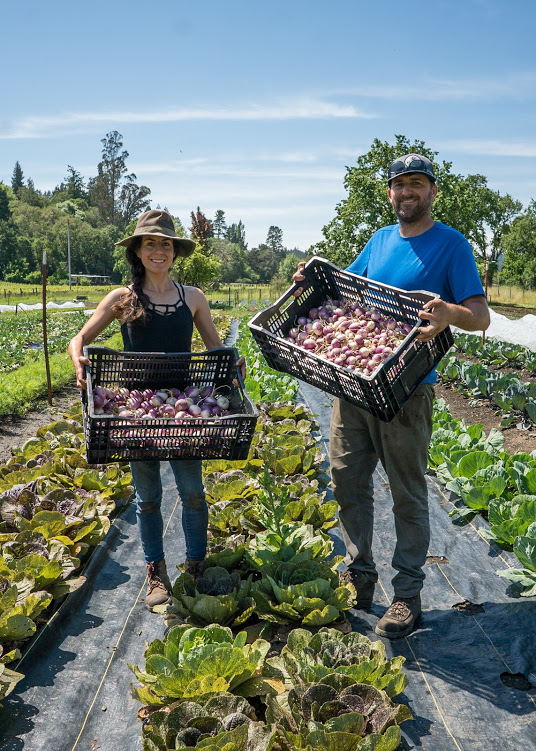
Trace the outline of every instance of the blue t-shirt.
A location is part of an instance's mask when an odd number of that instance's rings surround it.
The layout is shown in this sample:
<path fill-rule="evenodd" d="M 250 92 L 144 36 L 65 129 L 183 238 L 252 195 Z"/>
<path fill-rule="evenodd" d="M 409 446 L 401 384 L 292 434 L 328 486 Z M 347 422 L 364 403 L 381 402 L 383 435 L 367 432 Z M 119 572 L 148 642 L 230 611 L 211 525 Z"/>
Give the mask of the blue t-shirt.
<path fill-rule="evenodd" d="M 456 230 L 436 221 L 430 229 L 416 237 L 401 237 L 399 231 L 399 225 L 392 225 L 379 229 L 368 242 L 360 254 L 347 270 L 361 276 L 408 291 L 424 290 L 434 294 L 447 302 L 458 304 L 470 296 L 484 294 L 471 246 L 463 235 Z M 437 379 L 435 369 L 423 381 L 423 383 L 435 383 Z"/>

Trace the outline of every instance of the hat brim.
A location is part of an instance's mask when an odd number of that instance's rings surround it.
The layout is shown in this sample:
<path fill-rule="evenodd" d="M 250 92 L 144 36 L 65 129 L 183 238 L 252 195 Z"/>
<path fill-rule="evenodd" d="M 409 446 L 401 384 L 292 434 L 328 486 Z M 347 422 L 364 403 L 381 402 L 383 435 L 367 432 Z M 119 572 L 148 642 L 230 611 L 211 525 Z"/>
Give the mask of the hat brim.
<path fill-rule="evenodd" d="M 127 248 L 131 245 L 133 240 L 138 237 L 149 236 L 155 236 L 164 237 L 173 241 L 177 245 L 181 252 L 179 253 L 182 257 L 186 257 L 192 254 L 195 249 L 196 245 L 195 241 L 185 238 L 170 237 L 169 235 L 160 232 L 155 231 L 151 232 L 146 232 L 134 234 L 113 244 L 116 246 L 122 246 Z"/>

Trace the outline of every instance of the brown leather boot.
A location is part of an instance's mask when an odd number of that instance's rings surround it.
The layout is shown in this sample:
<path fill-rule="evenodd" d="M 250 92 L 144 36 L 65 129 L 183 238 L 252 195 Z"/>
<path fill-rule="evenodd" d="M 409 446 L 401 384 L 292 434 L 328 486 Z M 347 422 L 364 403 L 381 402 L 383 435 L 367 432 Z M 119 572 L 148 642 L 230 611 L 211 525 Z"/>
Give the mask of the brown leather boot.
<path fill-rule="evenodd" d="M 148 584 L 146 596 L 146 606 L 150 609 L 157 605 L 165 604 L 169 602 L 169 596 L 172 589 L 170 580 L 167 573 L 166 564 L 164 560 L 157 563 L 153 562 L 147 564 L 147 576 Z"/>
<path fill-rule="evenodd" d="M 420 593 L 410 598 L 406 598 L 396 597 L 389 608 L 378 622 L 375 629 L 375 633 L 381 636 L 391 639 L 401 638 L 409 634 L 412 630 L 421 613 L 421 602 Z"/>

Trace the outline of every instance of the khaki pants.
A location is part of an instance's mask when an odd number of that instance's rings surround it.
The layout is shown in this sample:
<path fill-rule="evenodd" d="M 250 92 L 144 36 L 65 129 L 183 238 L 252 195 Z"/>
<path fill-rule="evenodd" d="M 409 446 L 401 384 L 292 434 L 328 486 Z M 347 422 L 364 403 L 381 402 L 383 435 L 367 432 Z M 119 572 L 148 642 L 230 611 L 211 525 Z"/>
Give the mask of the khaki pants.
<path fill-rule="evenodd" d="M 333 409 L 330 434 L 330 456 L 333 492 L 340 509 L 340 520 L 347 553 L 345 561 L 352 571 L 362 573 L 375 582 L 378 576 L 372 554 L 374 507 L 372 475 L 379 459 L 389 479 L 395 517 L 396 543 L 391 565 L 398 572 L 392 580 L 395 597 L 412 597 L 420 591 L 425 575 L 422 568 L 426 558 L 430 538 L 426 473 L 428 448 L 432 431 L 433 385 L 423 384 L 418 388 L 391 422 L 386 423 L 345 401 L 336 398 Z"/>

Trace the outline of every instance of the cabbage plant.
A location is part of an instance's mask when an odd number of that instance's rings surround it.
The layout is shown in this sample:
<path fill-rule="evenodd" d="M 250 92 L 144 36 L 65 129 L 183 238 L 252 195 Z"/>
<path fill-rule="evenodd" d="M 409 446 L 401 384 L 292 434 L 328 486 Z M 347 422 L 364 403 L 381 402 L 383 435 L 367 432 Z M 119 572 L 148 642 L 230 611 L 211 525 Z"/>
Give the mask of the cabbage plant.
<path fill-rule="evenodd" d="M 293 561 L 269 566 L 263 578 L 252 586 L 252 595 L 256 603 L 256 612 L 261 619 L 284 625 L 297 622 L 310 626 L 321 626 L 344 619 L 343 611 L 350 609 L 355 602 L 355 588 L 351 582 L 341 581 L 339 574 L 330 565 L 314 560 L 297 562 Z"/>
<path fill-rule="evenodd" d="M 401 738 L 399 723 L 413 717 L 405 705 L 394 704 L 386 693 L 370 685 L 357 683 L 348 676 L 332 673 L 316 683 L 305 684 L 294 687 L 288 693 L 268 700 L 267 721 L 278 725 L 280 729 L 278 740 L 282 751 L 293 751 L 298 748 L 327 751 L 358 751 L 362 749 L 381 751 L 395 751 L 399 746 Z"/>
<path fill-rule="evenodd" d="M 267 748 L 267 744 L 275 733 L 275 728 L 269 728 L 262 723 L 256 721 L 256 716 L 253 708 L 246 699 L 224 692 L 220 692 L 207 698 L 177 703 L 168 708 L 151 713 L 142 731 L 143 751 L 165 751 L 173 749 L 207 746 L 220 749 L 225 748 L 225 744 L 234 743 L 233 748 L 251 751 L 261 751 Z"/>
<path fill-rule="evenodd" d="M 279 657 L 268 659 L 270 665 L 280 670 L 287 683 L 316 683 L 330 673 L 340 673 L 348 676 L 358 683 L 366 683 L 384 691 L 391 698 L 403 691 L 408 682 L 407 676 L 400 671 L 406 659 L 402 656 L 397 656 L 391 659 L 386 659 L 385 644 L 380 640 L 372 641 L 365 636 L 356 632 L 345 634 L 336 629 L 323 627 L 314 636 L 310 631 L 298 628 L 291 631 Z"/>
<path fill-rule="evenodd" d="M 197 579 L 186 573 L 178 577 L 174 585 L 170 605 L 164 606 L 167 624 L 172 623 L 177 616 L 194 625 L 204 626 L 214 623 L 226 626 L 238 626 L 246 622 L 254 611 L 255 603 L 250 596 L 251 578 L 243 581 L 237 571 L 231 573 L 222 567 L 214 566 L 206 569 L 203 575 Z"/>
<path fill-rule="evenodd" d="M 234 636 L 230 628 L 212 624 L 204 628 L 197 628 L 184 624 L 172 627 L 167 633 L 163 641 L 157 639 L 150 644 L 145 652 L 146 666 L 144 672 L 136 666 L 128 665 L 142 686 L 132 688 L 132 696 L 143 704 L 154 707 L 170 704 L 177 700 L 194 699 L 221 691 L 226 691 L 241 696 L 258 696 L 277 692 L 278 688 L 262 676 L 265 656 L 270 647 L 269 642 L 259 638 L 252 644 L 246 644 L 247 634 L 243 631 Z"/>

